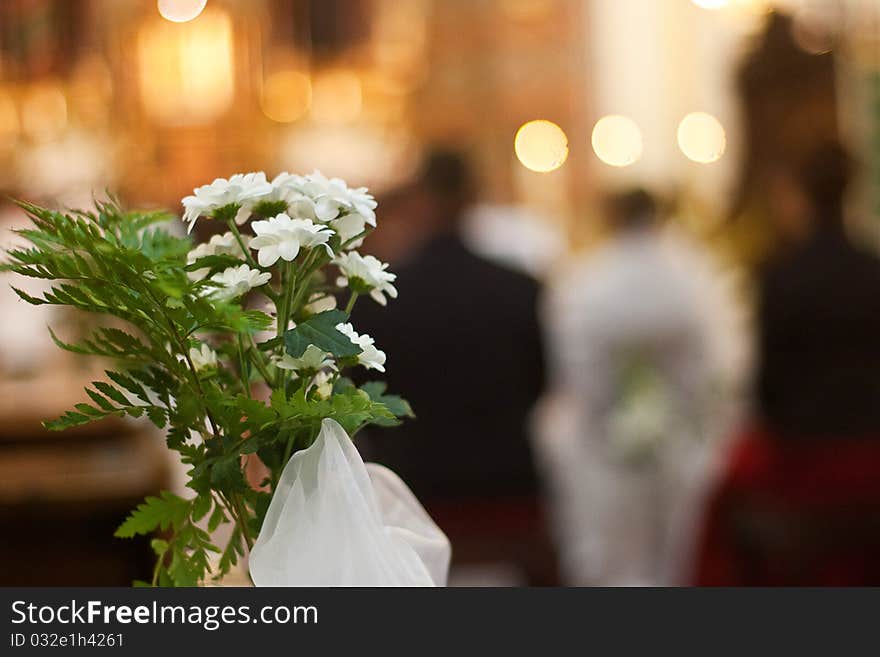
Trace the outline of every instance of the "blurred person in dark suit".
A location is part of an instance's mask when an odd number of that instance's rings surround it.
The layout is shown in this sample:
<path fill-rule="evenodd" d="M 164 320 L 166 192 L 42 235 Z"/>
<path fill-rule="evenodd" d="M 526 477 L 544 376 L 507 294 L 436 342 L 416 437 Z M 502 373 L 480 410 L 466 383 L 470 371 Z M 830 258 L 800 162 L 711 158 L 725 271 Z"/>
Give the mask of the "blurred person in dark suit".
<path fill-rule="evenodd" d="M 419 182 L 429 201 L 423 215 L 410 217 L 423 243 L 396 267 L 399 297 L 383 308 L 363 300 L 354 311 L 353 324 L 374 337 L 378 346 L 396 357 L 387 364 L 388 389 L 403 394 L 411 403 L 418 418 L 370 441 L 380 461 L 395 469 L 421 498 L 534 492 L 535 479 L 526 436 L 526 415 L 541 391 L 543 379 L 542 349 L 536 314 L 537 283 L 526 276 L 485 261 L 467 250 L 458 233 L 459 220 L 473 198 L 474 184 L 465 161 L 455 153 L 437 152 L 428 158 Z"/>
<path fill-rule="evenodd" d="M 756 391 L 757 412 L 767 427 L 785 440 L 817 438 L 834 439 L 880 434 L 880 260 L 874 253 L 856 244 L 847 236 L 843 212 L 844 193 L 852 172 L 852 163 L 840 146 L 832 143 L 817 150 L 789 176 L 783 176 L 776 186 L 780 205 L 776 216 L 789 243 L 768 263 L 762 275 L 758 327 L 759 364 Z"/>
<path fill-rule="evenodd" d="M 732 450 L 725 475 L 709 504 L 697 577 L 702 584 L 816 585 L 880 584 L 880 438 L 880 258 L 848 237 L 844 219 L 844 197 L 854 166 L 843 147 L 833 143 L 818 148 L 796 166 L 777 173 L 774 185 L 775 220 L 786 241 L 762 271 L 758 319 L 758 364 L 754 397 L 754 421 Z"/>
<path fill-rule="evenodd" d="M 399 297 L 383 308 L 363 299 L 353 310 L 353 325 L 373 336 L 378 346 L 392 355 L 386 366 L 389 391 L 404 395 L 411 403 L 417 418 L 389 431 L 373 431 L 361 444 L 366 456 L 392 468 L 409 484 L 451 539 L 458 557 L 466 557 L 469 542 L 489 545 L 494 521 L 500 522 L 495 538 L 501 542 L 505 531 L 536 533 L 533 526 L 537 491 L 535 470 L 527 436 L 527 415 L 542 390 L 544 375 L 541 338 L 535 309 L 540 286 L 532 278 L 483 260 L 466 249 L 459 234 L 460 220 L 475 197 L 475 182 L 465 158 L 455 152 L 437 151 L 428 156 L 414 188 L 423 195 L 422 214 L 408 217 L 415 246 L 394 268 Z M 508 555 L 487 549 L 486 560 L 503 560 L 518 551 L 512 543 Z M 482 539 L 473 535 L 482 523 L 486 534 Z"/>

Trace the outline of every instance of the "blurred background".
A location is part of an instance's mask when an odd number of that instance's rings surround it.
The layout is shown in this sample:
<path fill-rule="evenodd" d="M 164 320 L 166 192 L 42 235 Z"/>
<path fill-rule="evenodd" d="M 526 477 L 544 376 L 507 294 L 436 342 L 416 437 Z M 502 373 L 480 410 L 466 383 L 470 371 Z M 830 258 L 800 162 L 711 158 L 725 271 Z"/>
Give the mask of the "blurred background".
<path fill-rule="evenodd" d="M 880 268 L 872 252 L 880 237 L 880 3 L 874 0 L 4 0 L 0 3 L 0 192 L 37 203 L 81 207 L 110 191 L 129 206 L 180 208 L 180 199 L 197 186 L 239 171 L 320 171 L 372 189 L 379 201 L 379 229 L 365 245 L 399 274 L 401 297 L 384 312 L 360 304 L 353 320 L 389 354 L 389 387 L 411 399 L 418 419 L 404 428 L 362 436 L 364 456 L 392 465 L 410 484 L 453 542 L 453 585 L 879 583 L 880 501 L 879 405 Z M 184 481 L 158 434 L 143 424 L 110 422 L 50 436 L 39 425 L 79 400 L 94 371 L 52 345 L 45 324 L 76 336 L 89 319 L 25 305 L 3 278 L 0 301 L 0 585 L 126 585 L 151 570 L 148 546 L 112 538 L 112 529 L 143 496 Z M 5 200 L 0 208 L 1 243 L 8 246 L 25 217 Z"/>

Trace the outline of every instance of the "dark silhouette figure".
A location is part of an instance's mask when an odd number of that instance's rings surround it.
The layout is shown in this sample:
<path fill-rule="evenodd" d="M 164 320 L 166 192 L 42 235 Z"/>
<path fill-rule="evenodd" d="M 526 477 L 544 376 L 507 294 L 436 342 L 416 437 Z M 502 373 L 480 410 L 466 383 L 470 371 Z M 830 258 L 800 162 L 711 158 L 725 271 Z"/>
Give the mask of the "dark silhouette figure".
<path fill-rule="evenodd" d="M 843 198 L 851 170 L 850 160 L 840 146 L 830 145 L 818 149 L 787 176 L 789 185 L 777 185 L 777 197 L 789 199 L 781 205 L 803 216 L 775 216 L 789 245 L 762 271 L 755 423 L 733 447 L 723 479 L 709 503 L 697 571 L 698 583 L 729 585 L 880 585 L 880 441 L 880 259 L 848 240 L 843 223 Z"/>
<path fill-rule="evenodd" d="M 793 243 L 767 265 L 760 280 L 757 410 L 765 425 L 782 439 L 817 437 L 836 439 L 880 435 L 880 257 L 854 244 L 845 233 L 842 204 L 852 165 L 838 145 L 820 148 L 794 172 L 794 185 L 805 196 L 805 225 Z"/>
<path fill-rule="evenodd" d="M 490 496 L 535 492 L 535 475 L 526 430 L 528 413 L 541 391 L 544 376 L 540 335 L 536 315 L 537 283 L 527 276 L 492 264 L 471 253 L 458 236 L 457 225 L 473 194 L 473 184 L 464 160 L 452 153 L 436 153 L 428 159 L 419 182 L 429 201 L 425 216 L 409 218 L 429 234 L 406 262 L 395 268 L 399 297 L 383 309 L 368 299 L 361 300 L 353 313 L 354 326 L 374 337 L 378 346 L 389 354 L 386 379 L 391 391 L 402 393 L 411 403 L 418 417 L 395 429 L 370 435 L 368 455 L 398 472 L 422 500 L 478 495 Z"/>
<path fill-rule="evenodd" d="M 796 42 L 793 35 L 793 19 L 782 11 L 768 14 L 765 30 L 738 68 L 736 83 L 743 123 L 743 154 L 726 230 L 728 240 L 737 258 L 752 269 L 765 261 L 778 237 L 773 228 L 770 206 L 773 202 L 771 184 L 774 167 L 781 162 L 787 167 L 793 166 L 823 143 L 839 138 L 838 109 L 834 57 L 831 53 L 817 55 L 806 52 Z"/>

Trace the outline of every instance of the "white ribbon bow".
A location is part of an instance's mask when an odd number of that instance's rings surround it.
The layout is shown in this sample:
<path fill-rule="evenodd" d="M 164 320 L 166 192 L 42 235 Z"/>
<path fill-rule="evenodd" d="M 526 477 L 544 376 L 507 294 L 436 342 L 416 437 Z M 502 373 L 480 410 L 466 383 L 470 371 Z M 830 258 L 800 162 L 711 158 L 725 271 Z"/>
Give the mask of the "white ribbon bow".
<path fill-rule="evenodd" d="M 451 553 L 450 542 L 401 479 L 389 469 L 377 464 L 365 464 L 343 428 L 332 419 L 325 419 L 318 437 L 312 446 L 295 454 L 284 469 L 249 560 L 250 573 L 256 586 L 445 586 Z"/>

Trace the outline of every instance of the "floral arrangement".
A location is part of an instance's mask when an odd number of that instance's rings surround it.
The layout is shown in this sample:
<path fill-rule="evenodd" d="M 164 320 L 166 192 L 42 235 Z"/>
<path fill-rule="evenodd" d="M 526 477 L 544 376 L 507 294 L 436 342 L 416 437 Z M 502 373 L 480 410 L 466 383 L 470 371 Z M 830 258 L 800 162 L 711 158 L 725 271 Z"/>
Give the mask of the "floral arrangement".
<path fill-rule="evenodd" d="M 663 443 L 683 433 L 685 428 L 677 425 L 674 403 L 668 384 L 653 363 L 651 358 L 639 353 L 630 353 L 620 358 L 614 401 L 607 416 L 607 427 L 609 439 L 610 455 L 621 464 L 637 468 L 655 463 L 659 450 Z"/>
<path fill-rule="evenodd" d="M 313 444 L 324 418 L 333 418 L 352 436 L 365 425 L 393 426 L 413 413 L 405 400 L 386 393 L 382 381 L 357 386 L 342 373 L 355 366 L 384 373 L 385 353 L 349 323 L 349 314 L 361 296 L 383 305 L 397 294 L 394 275 L 379 260 L 356 250 L 376 224 L 376 202 L 365 188 L 350 188 L 341 180 L 314 173 L 304 176 L 282 173 L 270 181 L 262 171 L 217 179 L 183 199 L 183 219 L 191 229 L 199 219 L 224 223 L 228 231 L 194 247 L 189 238 L 175 236 L 162 225 L 175 218 L 164 212 L 123 212 L 116 201 L 96 202 L 96 210 L 60 212 L 21 202 L 34 227 L 17 232 L 30 244 L 10 251 L 4 269 L 53 282 L 41 299 L 15 290 L 28 303 L 63 305 L 117 319 L 75 345 L 51 335 L 61 349 L 114 361 L 103 380 L 84 390 L 90 399 L 44 426 L 56 431 L 113 416 L 145 417 L 166 431 L 167 444 L 188 466 L 188 498 L 166 491 L 141 503 L 117 530 L 116 537 L 157 534 L 151 543 L 157 559 L 151 585 L 190 586 L 225 576 L 253 544 L 284 466 L 294 453 Z M 257 456 L 269 473 L 257 488 L 249 485 L 245 472 L 246 461 Z M 227 523 L 232 527 L 226 546 L 212 543 L 213 531 Z"/>

